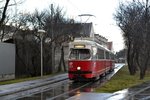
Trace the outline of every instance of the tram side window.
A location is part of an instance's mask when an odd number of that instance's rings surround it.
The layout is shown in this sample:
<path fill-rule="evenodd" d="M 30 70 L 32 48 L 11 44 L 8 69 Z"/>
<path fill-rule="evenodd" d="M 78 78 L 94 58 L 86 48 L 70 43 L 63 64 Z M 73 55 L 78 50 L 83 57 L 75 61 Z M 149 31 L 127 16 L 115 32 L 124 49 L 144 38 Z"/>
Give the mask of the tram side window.
<path fill-rule="evenodd" d="M 114 58 L 114 54 L 111 53 L 110 56 L 110 58 L 114 60 L 115 56 Z"/>
<path fill-rule="evenodd" d="M 106 51 L 106 59 L 109 59 L 109 52 Z"/>
<path fill-rule="evenodd" d="M 104 50 L 98 49 L 98 59 L 104 59 Z"/>

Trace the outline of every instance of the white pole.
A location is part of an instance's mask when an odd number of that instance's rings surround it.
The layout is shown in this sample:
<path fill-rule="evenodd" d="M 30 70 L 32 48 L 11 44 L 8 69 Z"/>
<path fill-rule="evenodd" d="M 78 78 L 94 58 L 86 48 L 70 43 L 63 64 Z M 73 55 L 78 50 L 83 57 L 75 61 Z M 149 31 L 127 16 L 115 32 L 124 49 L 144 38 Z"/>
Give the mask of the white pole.
<path fill-rule="evenodd" d="M 41 42 L 41 78 L 43 75 L 43 36 L 45 32 L 45 30 L 38 30 L 39 36 L 40 34 Z"/>
<path fill-rule="evenodd" d="M 41 36 L 41 78 L 43 75 L 43 36 Z"/>
<path fill-rule="evenodd" d="M 56 58 L 52 58 L 56 55 L 54 55 L 54 50 L 53 45 L 54 47 L 54 42 L 52 41 L 52 46 L 51 59 L 52 63 L 51 61 L 51 68 L 52 66 L 51 70 L 53 74 L 55 67 L 55 61 L 54 63 L 55 59 Z M 54 38 L 53 33 L 53 4 L 51 4 L 51 19 L 52 17 L 51 26 L 51 41 L 52 39 L 53 41 L 53 36 Z"/>

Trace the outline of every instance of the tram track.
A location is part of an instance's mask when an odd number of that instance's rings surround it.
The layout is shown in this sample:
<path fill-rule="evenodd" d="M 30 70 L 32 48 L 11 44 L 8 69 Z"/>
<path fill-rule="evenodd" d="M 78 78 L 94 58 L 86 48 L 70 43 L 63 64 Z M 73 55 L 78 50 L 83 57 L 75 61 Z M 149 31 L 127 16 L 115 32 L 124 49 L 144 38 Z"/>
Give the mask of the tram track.
<path fill-rule="evenodd" d="M 57 95 L 50 96 L 49 95 L 48 100 L 61 100 L 62 98 L 65 99 L 70 98 L 68 97 L 76 95 L 81 92 L 85 89 L 89 87 L 90 88 L 96 88 L 98 85 L 103 84 L 107 81 L 106 80 L 110 78 L 109 73 L 108 77 L 104 77 L 101 79 L 94 82 L 86 82 L 88 83 L 82 82 L 75 82 L 68 80 L 57 83 L 51 84 L 50 87 L 43 88 L 40 92 L 37 93 L 29 94 L 32 95 L 40 93 L 38 94 L 41 95 L 41 92 L 44 94 L 44 92 L 51 91 L 53 91 L 55 94 L 55 89 L 58 88 L 59 90 L 59 87 L 67 86 L 67 90 L 65 91 L 66 90 L 61 90 L 59 91 L 64 91 L 64 92 L 56 94 Z M 99 84 L 94 87 L 91 86 L 94 85 L 97 81 L 98 83 Z M 18 99 L 21 100 L 23 99 Z M 41 96 L 42 98 L 43 96 Z"/>
<path fill-rule="evenodd" d="M 130 91 L 131 93 L 128 94 L 128 96 L 125 97 L 125 99 L 132 99 L 133 100 L 134 99 L 134 100 L 150 100 L 150 96 L 149 96 L 150 94 L 149 91 L 150 91 L 150 86 L 148 85 L 148 83 L 144 83 L 144 84 L 142 84 L 142 88 L 140 89 L 139 88 L 135 88 L 134 92 Z M 132 89 L 134 89 L 134 87 Z M 141 86 L 140 86 L 141 87 Z M 136 90 L 137 89 L 137 90 Z M 135 91 L 136 91 L 136 92 Z"/>
<path fill-rule="evenodd" d="M 41 90 L 47 91 L 46 90 L 50 89 L 51 85 L 55 85 L 60 83 L 64 81 L 68 81 L 68 79 L 66 75 L 62 75 L 62 76 L 55 79 L 53 78 L 41 80 L 33 82 L 29 82 L 28 84 L 24 83 L 26 84 L 21 84 L 16 87 L 15 89 L 11 90 L 5 92 L 0 94 L 0 100 L 6 99 L 4 100 L 11 100 L 9 99 L 14 100 L 21 98 L 31 95 L 37 94 L 37 93 L 41 92 Z"/>
<path fill-rule="evenodd" d="M 112 72 L 112 73 L 105 74 L 107 75 L 99 79 L 94 81 L 95 82 L 91 82 L 85 83 L 86 84 L 81 83 L 82 85 L 76 88 L 74 88 L 71 90 L 61 94 L 53 97 L 49 99 L 52 100 L 61 100 L 61 97 L 65 97 L 65 95 L 69 95 L 69 94 L 73 93 L 75 94 L 69 96 L 72 96 L 80 94 L 80 92 L 94 92 L 90 90 L 94 90 L 92 89 L 102 86 L 116 73 Z M 73 84 L 72 85 L 72 86 L 80 84 L 79 85 L 81 84 L 79 83 L 75 83 Z M 65 99 L 67 99 L 66 97 Z"/>
<path fill-rule="evenodd" d="M 32 90 L 31 93 L 26 94 L 26 95 L 21 97 L 21 96 L 18 98 L 14 98 L 12 99 L 19 100 L 23 100 L 28 98 L 29 96 L 29 99 L 31 95 L 32 96 L 35 94 L 40 94 L 41 96 L 41 92 L 43 95 L 45 91 L 46 93 L 47 91 L 51 92 L 55 92 L 55 90 L 58 90 L 58 92 L 60 88 L 58 87 L 63 87 L 68 86 L 68 88 L 68 90 L 67 91 L 61 90 L 59 91 L 65 91 L 61 93 L 61 92 L 57 94 L 56 92 L 56 94 L 49 97 L 49 100 L 60 100 L 61 96 L 62 98 L 66 96 L 64 95 L 68 95 L 77 91 L 81 89 L 81 88 L 85 88 L 84 87 L 89 85 L 91 82 L 83 84 L 84 83 L 81 84 L 79 83 L 80 86 L 74 87 L 76 88 L 73 87 L 73 86 L 77 83 L 73 83 L 73 81 L 67 80 L 57 83 L 51 84 L 49 86 L 45 86 L 35 90 L 36 91 Z M 74 88 L 71 88 L 69 88 L 70 87 L 72 87 Z M 43 97 L 42 95 L 41 97 Z"/>
<path fill-rule="evenodd" d="M 59 99 L 61 97 L 74 92 L 80 90 L 80 89 L 85 87 L 92 83 L 93 82 L 89 82 L 89 83 L 84 84 L 81 86 L 71 90 L 58 95 L 51 98 L 49 99 L 52 100 L 57 100 L 57 97 Z"/>
<path fill-rule="evenodd" d="M 45 82 L 48 84 L 43 84 L 44 85 L 37 86 L 34 88 L 25 90 L 25 91 L 14 92 L 14 93 L 2 96 L 0 96 L 0 100 L 11 100 L 9 99 L 14 100 L 35 100 L 41 98 L 43 98 L 40 100 L 63 100 L 75 95 L 76 95 L 81 92 L 93 92 L 88 90 L 93 90 L 93 89 L 102 85 L 113 76 L 114 72 L 115 74 L 117 69 L 115 69 L 115 71 L 111 73 L 110 73 L 104 77 L 100 80 L 98 80 L 96 84 L 96 82 L 90 82 L 86 83 L 82 82 L 77 82 L 77 83 L 72 81 L 67 78 L 63 78 L 65 77 L 63 75 L 62 77 L 63 79 L 59 80 L 61 81 L 54 81 L 53 79 L 53 82 Z M 49 80 L 51 79 L 47 80 L 47 81 L 51 81 Z M 59 78 L 55 79 L 58 80 L 58 79 Z M 43 83 L 39 83 L 41 84 Z"/>
<path fill-rule="evenodd" d="M 28 90 L 28 93 L 26 90 L 27 95 L 26 93 L 24 96 L 18 98 L 18 97 L 15 99 L 21 100 L 21 98 L 22 98 L 34 95 L 34 94 L 38 94 L 42 92 L 51 91 L 52 91 L 57 87 L 62 85 L 63 84 L 64 85 L 69 84 L 72 82 L 68 80 L 64 80 L 62 81 L 61 81 L 47 85 L 45 85 L 41 87 L 36 88 L 31 90 Z"/>
<path fill-rule="evenodd" d="M 58 99 L 58 100 L 60 100 L 59 98 L 60 98 L 66 95 L 74 92 L 81 89 L 82 88 L 90 84 L 91 82 L 89 83 L 81 84 L 78 86 L 74 87 L 74 85 L 77 83 L 74 83 L 74 82 L 67 79 L 65 80 L 59 81 L 54 83 L 48 84 L 38 87 L 21 91 L 14 93 L 3 96 L 0 96 L 0 100 L 4 100 L 2 99 L 9 100 L 26 100 L 26 99 L 31 97 L 37 94 L 46 93 L 44 92 L 50 91 L 52 93 L 56 93 L 54 92 L 58 90 L 62 87 L 65 87 L 65 85 L 68 89 L 66 91 L 62 90 L 59 91 L 65 91 L 61 93 L 61 92 L 57 94 L 57 93 L 54 95 L 50 95 L 49 99 L 52 100 L 57 100 L 58 97 Z M 69 88 L 69 87 L 73 87 L 74 88 Z M 42 98 L 41 100 L 43 100 Z"/>
<path fill-rule="evenodd" d="M 34 89 L 35 88 L 44 86 L 50 84 L 56 83 L 61 81 L 66 80 L 68 79 L 67 74 L 63 74 L 63 75 L 50 78 L 36 80 L 34 81 L 30 81 L 19 83 L 18 83 L 15 85 L 12 84 L 12 87 L 11 84 L 7 86 L 6 84 L 6 87 L 8 87 L 4 89 L 9 89 L 9 91 L 1 92 L 0 93 L 0 98 L 2 96 L 6 96 L 12 94 L 24 91 Z M 2 91 L 1 88 L 0 91 Z M 5 87 L 5 85 L 3 86 Z M 11 89 L 12 88 L 14 89 Z"/>

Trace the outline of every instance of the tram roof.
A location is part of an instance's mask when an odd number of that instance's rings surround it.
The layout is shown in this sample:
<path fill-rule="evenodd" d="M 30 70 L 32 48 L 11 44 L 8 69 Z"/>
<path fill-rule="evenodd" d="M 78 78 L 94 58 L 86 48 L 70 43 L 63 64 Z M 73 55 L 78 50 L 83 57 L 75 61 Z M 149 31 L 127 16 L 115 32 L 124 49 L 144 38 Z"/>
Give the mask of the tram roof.
<path fill-rule="evenodd" d="M 95 46 L 95 45 L 100 48 L 107 51 L 111 52 L 108 48 L 100 44 L 95 41 L 93 40 L 95 39 L 89 38 L 75 38 L 75 40 L 74 41 L 70 43 L 70 45 L 75 44 L 82 44 L 91 45 Z"/>

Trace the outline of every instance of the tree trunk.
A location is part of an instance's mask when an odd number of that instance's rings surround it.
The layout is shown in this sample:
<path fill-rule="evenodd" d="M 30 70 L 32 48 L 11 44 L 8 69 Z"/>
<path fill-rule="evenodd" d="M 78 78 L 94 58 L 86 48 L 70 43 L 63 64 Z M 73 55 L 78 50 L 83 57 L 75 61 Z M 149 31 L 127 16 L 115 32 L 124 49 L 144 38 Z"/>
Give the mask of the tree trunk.
<path fill-rule="evenodd" d="M 145 73 L 143 69 L 141 67 L 140 74 L 140 80 L 144 79 Z"/>
<path fill-rule="evenodd" d="M 130 41 L 128 45 L 127 56 L 128 67 L 130 74 L 130 75 L 134 75 L 133 70 L 132 72 L 133 63 L 132 65 L 133 61 L 132 63 L 133 59 L 131 55 L 132 55 L 131 52 L 131 48 L 132 50 L 131 46 L 131 42 Z"/>
<path fill-rule="evenodd" d="M 58 72 L 61 72 L 62 70 L 62 66 L 60 65 L 63 65 L 64 71 L 67 71 L 66 68 L 64 57 L 64 49 L 62 45 L 61 51 L 61 55 L 59 64 L 58 68 Z"/>
<path fill-rule="evenodd" d="M 63 66 L 65 73 L 67 71 L 66 68 L 64 56 L 64 49 L 63 45 L 61 50 L 62 54 L 62 60 Z"/>
<path fill-rule="evenodd" d="M 6 13 L 8 5 L 10 0 L 6 0 L 6 2 L 3 10 L 2 15 L 0 22 L 0 28 L 2 26 L 4 21 L 6 17 Z"/>

